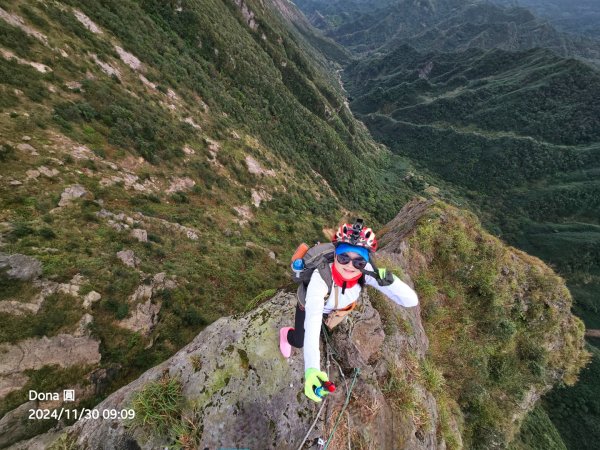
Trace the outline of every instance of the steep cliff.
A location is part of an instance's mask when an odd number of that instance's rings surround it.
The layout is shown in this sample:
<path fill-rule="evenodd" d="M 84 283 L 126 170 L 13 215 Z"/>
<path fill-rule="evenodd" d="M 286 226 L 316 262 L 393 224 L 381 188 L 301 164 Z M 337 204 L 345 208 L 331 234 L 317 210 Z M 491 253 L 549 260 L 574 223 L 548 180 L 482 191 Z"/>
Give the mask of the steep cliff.
<path fill-rule="evenodd" d="M 288 361 L 279 354 L 277 329 L 291 322 L 296 294 L 283 290 L 246 314 L 219 319 L 170 359 L 144 373 L 140 378 L 120 389 L 94 408 L 103 419 L 81 420 L 62 432 L 38 437 L 13 448 L 35 448 L 36 443 L 55 440 L 57 446 L 97 449 L 154 448 L 170 445 L 181 448 L 208 448 L 231 447 L 292 449 L 299 448 L 318 448 L 318 439 L 331 440 L 328 448 L 417 449 L 504 448 L 514 437 L 525 414 L 534 407 L 541 394 L 558 382 L 573 383 L 587 356 L 583 348 L 583 324 L 570 313 L 571 298 L 561 279 L 540 261 L 508 246 L 484 232 L 472 215 L 441 203 L 417 199 L 411 202 L 384 228 L 378 262 L 393 268 L 407 282 L 415 286 L 422 303 L 413 309 L 399 308 L 376 292 L 367 292 L 360 300 L 360 307 L 322 343 L 322 363 L 340 389 L 325 400 L 323 411 L 303 396 L 301 352 L 296 350 Z M 134 410 L 134 420 L 110 419 L 111 411 Z M 337 421 L 348 394 L 349 404 L 343 416 Z"/>

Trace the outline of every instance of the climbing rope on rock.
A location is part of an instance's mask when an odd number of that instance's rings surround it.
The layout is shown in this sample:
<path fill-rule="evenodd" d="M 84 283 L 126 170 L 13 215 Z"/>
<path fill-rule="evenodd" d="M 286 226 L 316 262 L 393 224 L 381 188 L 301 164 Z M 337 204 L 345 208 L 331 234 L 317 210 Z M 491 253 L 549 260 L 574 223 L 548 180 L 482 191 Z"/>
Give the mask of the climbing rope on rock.
<path fill-rule="evenodd" d="M 348 383 L 340 364 L 333 356 L 333 354 L 338 355 L 328 338 L 327 330 L 324 325 L 322 325 L 323 334 L 325 339 L 326 346 L 326 367 L 328 378 L 330 375 L 330 362 L 332 359 L 337 366 L 346 388 L 346 400 L 337 418 L 331 433 L 327 441 L 323 443 L 322 439 L 319 439 L 323 450 L 327 449 L 333 438 L 340 421 L 349 403 L 353 389 L 359 374 L 360 374 L 360 368 L 354 368 L 353 377 L 350 387 L 348 387 Z M 316 417 L 297 450 L 301 450 L 317 422 L 325 405 L 325 402 L 323 402 L 318 412 Z"/>

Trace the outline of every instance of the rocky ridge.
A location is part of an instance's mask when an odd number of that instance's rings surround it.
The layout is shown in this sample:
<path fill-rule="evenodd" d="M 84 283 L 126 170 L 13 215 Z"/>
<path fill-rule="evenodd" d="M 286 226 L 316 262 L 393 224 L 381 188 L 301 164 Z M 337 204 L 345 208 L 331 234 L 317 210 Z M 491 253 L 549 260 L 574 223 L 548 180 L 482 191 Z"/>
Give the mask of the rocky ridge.
<path fill-rule="evenodd" d="M 423 234 L 430 237 L 434 226 L 445 224 L 444 236 L 455 234 L 460 227 L 473 231 L 472 217 L 433 201 L 415 200 L 405 206 L 398 216 L 384 228 L 379 260 L 392 267 L 411 286 L 416 279 L 421 305 L 408 309 L 397 307 L 378 293 L 364 292 L 357 308 L 321 345 L 321 363 L 338 387 L 338 391 L 328 397 L 321 412 L 318 405 L 307 400 L 302 393 L 303 359 L 300 351 L 294 350 L 291 359 L 283 359 L 278 348 L 278 329 L 293 321 L 295 293 L 282 291 L 247 314 L 221 318 L 197 335 L 195 339 L 171 358 L 113 394 L 95 407 L 99 411 L 134 408 L 138 417 L 133 421 L 115 419 L 80 421 L 60 434 L 45 435 L 17 445 L 12 448 L 35 448 L 36 443 L 56 439 L 79 448 L 97 449 L 158 448 L 186 439 L 196 448 L 231 447 L 296 449 L 306 440 L 302 448 L 318 448 L 318 440 L 330 437 L 350 387 L 355 381 L 346 415 L 339 423 L 329 447 L 336 449 L 363 446 L 386 449 L 433 449 L 462 448 L 468 433 L 468 418 L 453 395 L 457 382 L 464 390 L 475 379 L 445 380 L 445 373 L 453 368 L 432 360 L 441 343 L 436 332 L 426 335 L 423 317 L 431 321 L 432 298 L 422 290 L 423 277 L 437 262 L 432 260 Z M 581 365 L 570 367 L 566 355 L 579 362 L 583 354 L 583 329 L 569 311 L 570 296 L 564 297 L 564 284 L 556 277 L 546 287 L 552 296 L 539 299 L 534 285 L 515 271 L 516 266 L 534 273 L 550 272 L 539 260 L 504 246 L 508 261 L 494 268 L 501 282 L 510 285 L 510 298 L 530 315 L 527 327 L 543 335 L 542 344 L 551 357 L 546 370 L 550 376 L 524 387 L 524 394 L 506 415 L 506 428 L 500 425 L 494 438 L 498 442 L 510 442 L 526 413 L 553 384 L 577 371 Z M 144 392 L 173 382 L 181 396 L 170 429 L 165 432 L 141 424 L 147 411 L 139 407 Z M 496 241 L 491 236 L 482 234 L 472 240 L 474 253 Z M 531 312 L 552 308 L 551 329 Z M 318 413 L 316 425 L 308 432 Z"/>

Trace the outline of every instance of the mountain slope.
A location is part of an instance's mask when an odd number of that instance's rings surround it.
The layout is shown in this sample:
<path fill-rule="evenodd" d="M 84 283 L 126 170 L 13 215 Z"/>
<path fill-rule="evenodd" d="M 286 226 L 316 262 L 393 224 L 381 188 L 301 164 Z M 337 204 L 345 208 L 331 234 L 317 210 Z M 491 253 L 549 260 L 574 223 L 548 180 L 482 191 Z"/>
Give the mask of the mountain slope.
<path fill-rule="evenodd" d="M 183 347 L 205 326 L 222 316 L 242 311 L 254 297 L 286 282 L 287 256 L 300 241 L 315 239 L 345 215 L 361 215 L 374 224 L 389 219 L 412 191 L 385 167 L 396 163 L 387 150 L 376 144 L 346 106 L 331 66 L 288 21 L 274 2 L 213 0 L 205 2 L 74 2 L 0 1 L 0 345 L 6 357 L 0 366 L 0 412 L 3 428 L 27 403 L 27 390 L 76 388 L 79 405 L 92 404 Z M 19 431 L 1 432 L 1 445 L 54 426 L 57 420 L 23 424 L 19 419 Z M 21 360 L 22 349 L 44 357 Z M 89 357 L 81 357 L 77 349 L 89 349 Z"/>
<path fill-rule="evenodd" d="M 600 93 L 600 73 L 574 60 L 563 60 L 544 50 L 513 53 L 496 50 L 488 52 L 476 50 L 455 54 L 421 54 L 406 46 L 384 57 L 372 58 L 348 68 L 346 85 L 353 98 L 352 107 L 365 121 L 376 137 L 396 151 L 419 161 L 423 166 L 478 198 L 482 209 L 512 242 L 559 266 L 563 273 L 572 274 L 571 285 L 581 297 L 577 309 L 593 328 L 599 319 L 592 299 L 599 267 L 597 255 L 599 206 L 596 194 L 600 188 L 594 175 L 599 169 L 600 159 L 598 111 L 594 98 Z"/>
<path fill-rule="evenodd" d="M 305 435 L 309 449 L 315 447 L 318 438 L 331 439 L 329 449 L 374 447 L 379 449 L 502 448 L 513 438 L 525 414 L 543 393 L 560 380 L 571 384 L 585 359 L 582 323 L 569 312 L 570 297 L 562 281 L 540 261 L 507 246 L 484 232 L 473 215 L 438 202 L 417 199 L 407 204 L 385 228 L 378 253 L 380 260 L 396 265 L 395 270 L 407 282 L 415 285 L 421 300 L 420 308 L 399 308 L 377 292 L 368 292 L 348 320 L 333 331 L 322 345 L 322 368 L 331 362 L 330 376 L 339 388 L 326 399 L 326 409 L 312 432 L 307 433 L 319 409 L 302 395 L 302 357 L 297 349 L 287 361 L 279 354 L 276 332 L 292 318 L 295 294 L 281 291 L 244 315 L 219 319 L 168 361 L 152 369 L 99 404 L 96 411 L 126 411 L 136 419 L 129 422 L 115 418 L 81 421 L 61 434 L 59 443 L 92 448 L 121 446 L 151 448 L 175 445 L 197 448 L 231 446 L 250 448 L 299 448 Z M 166 397 L 172 392 L 171 408 L 160 419 L 153 418 L 160 406 L 147 400 Z M 334 428 L 351 385 L 352 399 L 338 428 Z M 34 442 L 27 442 L 15 448 L 30 448 Z"/>

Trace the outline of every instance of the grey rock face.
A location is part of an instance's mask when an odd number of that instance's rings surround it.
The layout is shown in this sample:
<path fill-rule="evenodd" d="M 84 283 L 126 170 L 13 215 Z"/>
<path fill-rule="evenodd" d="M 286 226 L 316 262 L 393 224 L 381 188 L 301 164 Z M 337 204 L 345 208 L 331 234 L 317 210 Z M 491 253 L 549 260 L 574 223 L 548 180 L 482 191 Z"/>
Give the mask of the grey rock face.
<path fill-rule="evenodd" d="M 116 254 L 119 259 L 127 266 L 132 267 L 134 268 L 138 266 L 140 262 L 139 258 L 135 257 L 134 252 L 131 250 L 124 250 L 122 251 L 121 251 Z"/>
<path fill-rule="evenodd" d="M 74 185 L 65 189 L 61 195 L 61 198 L 58 205 L 60 207 L 68 206 L 71 202 L 71 201 L 75 199 L 80 198 L 87 194 L 87 190 L 83 186 L 79 185 Z"/>
<path fill-rule="evenodd" d="M 147 242 L 148 238 L 147 231 L 142 229 L 135 229 L 131 231 L 131 236 L 141 242 Z"/>
<path fill-rule="evenodd" d="M 5 272 L 8 277 L 14 279 L 25 281 L 29 281 L 34 280 L 42 275 L 42 265 L 40 261 L 32 257 L 20 254 L 10 254 L 0 253 L 0 273 L 3 269 L 7 269 Z"/>
<path fill-rule="evenodd" d="M 130 408 L 135 395 L 150 383 L 159 380 L 166 374 L 181 381 L 185 401 L 181 408 L 184 415 L 191 418 L 203 431 L 197 448 L 297 449 L 315 419 L 320 406 L 303 395 L 303 350 L 293 349 L 291 358 L 285 359 L 278 349 L 278 329 L 293 322 L 296 298 L 294 293 L 279 292 L 274 298 L 245 315 L 219 319 L 203 331 L 188 345 L 167 361 L 143 374 L 139 379 L 117 391 L 96 407 L 98 410 Z M 351 381 L 351 369 L 358 367 L 362 372 L 357 379 L 347 421 L 352 428 L 366 434 L 376 448 L 387 449 L 397 448 L 398 430 L 402 430 L 403 439 L 412 450 L 438 448 L 436 435 L 437 413 L 435 401 L 421 385 L 417 388 L 423 404 L 430 408 L 431 429 L 418 431 L 410 416 L 395 413 L 381 387 L 383 379 L 388 375 L 383 356 L 386 352 L 408 351 L 410 342 L 404 339 L 404 348 L 393 348 L 401 339 L 385 338 L 379 313 L 372 307 L 367 295 L 363 295 L 356 310 L 352 312 L 351 319 L 334 330 L 329 340 L 337 356 L 336 360 L 344 370 L 345 379 L 333 359 L 327 370 L 327 344 L 321 343 L 322 368 L 329 371 L 331 380 L 338 386 L 338 391 L 328 397 L 325 409 L 309 437 L 309 442 L 318 437 L 327 438 L 346 397 L 346 389 Z M 97 449 L 123 448 L 124 439 L 130 445 L 145 449 L 159 448 L 169 444 L 167 437 L 157 435 L 155 430 L 140 427 L 131 428 L 122 420 L 81 421 L 66 430 L 80 448 Z M 345 443 L 350 430 L 340 430 L 340 438 Z M 416 346 L 421 341 L 413 340 Z"/>
<path fill-rule="evenodd" d="M 100 362 L 99 342 L 88 337 L 77 337 L 65 334 L 61 334 L 50 338 L 44 337 L 27 339 L 16 344 L 12 345 L 4 343 L 0 344 L 0 353 L 2 357 L 0 361 L 0 376 L 10 375 L 23 372 L 29 369 L 38 369 L 46 365 L 58 365 L 62 367 L 68 367 L 72 365 L 94 364 Z"/>

